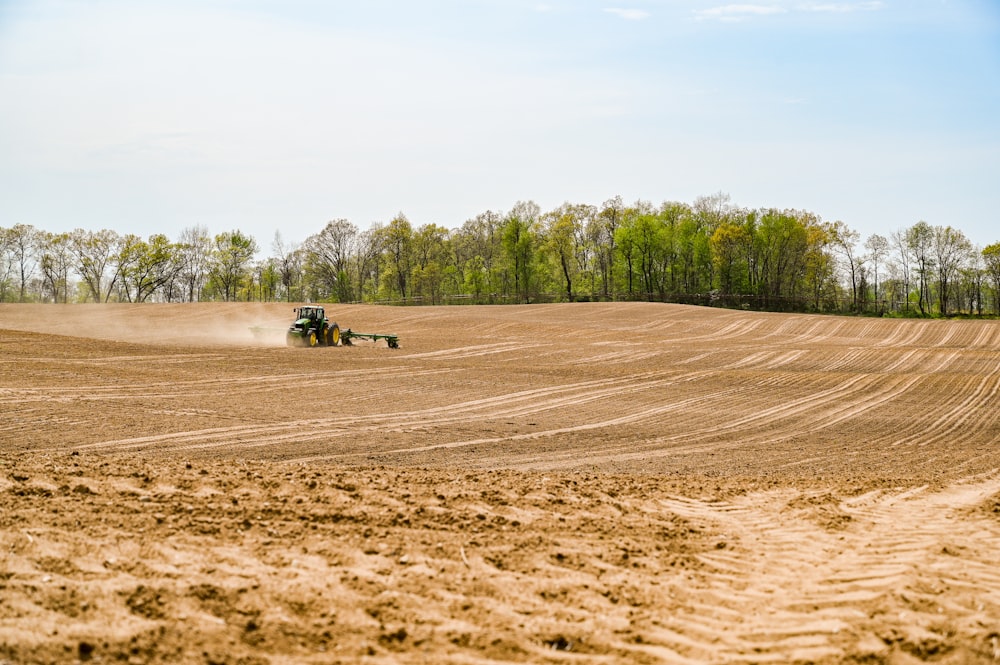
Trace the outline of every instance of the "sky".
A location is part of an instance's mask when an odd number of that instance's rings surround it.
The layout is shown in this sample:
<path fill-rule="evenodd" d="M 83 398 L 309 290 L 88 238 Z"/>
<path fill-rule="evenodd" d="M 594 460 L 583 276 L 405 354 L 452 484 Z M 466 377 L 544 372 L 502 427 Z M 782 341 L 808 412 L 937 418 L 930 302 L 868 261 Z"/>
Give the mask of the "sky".
<path fill-rule="evenodd" d="M 55 233 L 79 228 L 178 238 L 183 229 L 201 225 L 213 234 L 239 229 L 268 249 L 278 233 L 284 243 L 298 243 L 340 217 L 364 229 L 403 213 L 415 227 L 431 223 L 454 229 L 484 211 L 507 212 L 519 201 L 534 201 L 546 212 L 566 202 L 599 205 L 607 199 L 692 202 L 722 192 L 734 206 L 807 210 L 827 221 L 842 221 L 865 238 L 910 227 L 918 221 L 960 229 L 977 246 L 1000 242 L 1000 3 L 996 0 L 571 0 L 245 0 L 0 0 L 0 228 L 22 223 Z"/>

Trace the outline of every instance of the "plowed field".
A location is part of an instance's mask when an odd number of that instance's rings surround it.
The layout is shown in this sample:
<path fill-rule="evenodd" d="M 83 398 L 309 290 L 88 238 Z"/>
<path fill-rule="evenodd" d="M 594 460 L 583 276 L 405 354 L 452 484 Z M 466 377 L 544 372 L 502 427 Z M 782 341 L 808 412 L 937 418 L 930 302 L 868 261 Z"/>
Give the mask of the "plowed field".
<path fill-rule="evenodd" d="M 751 313 L 656 304 L 632 303 L 438 308 L 331 306 L 341 329 L 399 334 L 401 348 L 361 341 L 350 347 L 287 348 L 283 340 L 291 304 L 0 306 L 0 663 L 94 662 L 273 663 L 530 663 L 1000 662 L 1000 323 L 989 321 L 916 321 Z"/>

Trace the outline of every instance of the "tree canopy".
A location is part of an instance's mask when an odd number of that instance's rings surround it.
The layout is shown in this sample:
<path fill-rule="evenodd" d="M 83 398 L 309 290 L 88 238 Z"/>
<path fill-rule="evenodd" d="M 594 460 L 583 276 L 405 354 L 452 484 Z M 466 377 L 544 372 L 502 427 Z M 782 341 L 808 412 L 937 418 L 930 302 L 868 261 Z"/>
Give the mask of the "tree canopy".
<path fill-rule="evenodd" d="M 628 205 L 618 196 L 597 205 L 568 202 L 547 212 L 531 201 L 519 201 L 508 211 L 485 211 L 452 230 L 434 223 L 414 226 L 403 213 L 365 230 L 342 218 L 329 221 L 301 243 L 286 243 L 277 232 L 266 257 L 256 239 L 236 229 L 212 236 L 201 226 L 186 228 L 175 241 L 160 233 L 147 238 L 105 230 L 77 230 L 56 235 L 23 223 L 0 229 L 0 302 L 141 302 L 215 300 L 311 300 L 331 302 L 480 303 L 643 299 L 774 310 L 918 315 L 1000 314 L 1000 243 L 977 249 L 959 229 L 917 221 L 913 226 L 864 239 L 844 221 L 826 222 L 812 212 L 772 208 L 749 209 L 733 205 L 727 195 L 719 193 L 687 203 L 672 201 L 657 205 L 641 200 Z"/>

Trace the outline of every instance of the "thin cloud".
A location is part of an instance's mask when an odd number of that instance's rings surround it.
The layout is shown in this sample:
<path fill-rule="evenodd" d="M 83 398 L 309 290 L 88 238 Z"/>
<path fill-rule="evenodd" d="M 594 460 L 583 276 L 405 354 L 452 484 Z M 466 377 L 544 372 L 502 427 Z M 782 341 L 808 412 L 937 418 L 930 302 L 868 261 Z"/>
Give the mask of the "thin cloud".
<path fill-rule="evenodd" d="M 605 8 L 605 12 L 617 15 L 621 18 L 628 20 L 642 20 L 647 18 L 651 15 L 644 10 L 623 8 Z"/>
<path fill-rule="evenodd" d="M 866 0 L 858 2 L 817 2 L 797 5 L 791 8 L 785 7 L 778 4 L 728 4 L 707 9 L 694 11 L 695 18 L 699 20 L 712 20 L 724 22 L 738 22 L 757 17 L 771 16 L 793 12 L 843 14 L 883 10 L 886 5 L 882 0 Z"/>
<path fill-rule="evenodd" d="M 855 2 L 825 3 L 810 4 L 802 6 L 801 10 L 806 11 L 824 13 L 849 13 L 861 11 L 876 11 L 885 8 L 885 2 L 877 1 Z"/>
<path fill-rule="evenodd" d="M 695 17 L 700 20 L 714 20 L 730 22 L 742 21 L 752 17 L 781 14 L 788 12 L 785 8 L 773 5 L 747 4 L 730 4 L 707 9 L 695 11 Z"/>

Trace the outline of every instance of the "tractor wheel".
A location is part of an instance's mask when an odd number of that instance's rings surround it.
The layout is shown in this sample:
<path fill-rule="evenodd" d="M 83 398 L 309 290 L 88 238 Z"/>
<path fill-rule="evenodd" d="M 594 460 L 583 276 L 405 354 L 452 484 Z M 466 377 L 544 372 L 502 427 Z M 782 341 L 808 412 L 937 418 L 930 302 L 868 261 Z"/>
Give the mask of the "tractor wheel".
<path fill-rule="evenodd" d="M 313 347 L 317 346 L 318 342 L 317 334 L 315 330 L 310 330 L 307 335 L 306 340 L 306 345 L 309 347 Z"/>
<path fill-rule="evenodd" d="M 339 327 L 335 322 L 328 327 L 327 332 L 327 342 L 328 346 L 340 346 L 340 331 Z"/>

